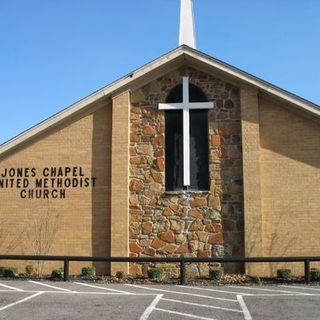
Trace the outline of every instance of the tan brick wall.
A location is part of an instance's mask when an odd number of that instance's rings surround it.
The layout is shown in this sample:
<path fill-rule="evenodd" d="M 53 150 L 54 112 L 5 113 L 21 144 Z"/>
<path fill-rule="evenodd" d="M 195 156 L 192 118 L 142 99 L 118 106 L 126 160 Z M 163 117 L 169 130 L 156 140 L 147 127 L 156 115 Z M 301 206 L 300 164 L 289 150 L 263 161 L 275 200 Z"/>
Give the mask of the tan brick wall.
<path fill-rule="evenodd" d="M 320 122 L 315 119 L 306 118 L 291 111 L 264 98 L 260 98 L 259 107 L 261 148 L 260 152 L 261 170 L 261 189 L 263 229 L 263 253 L 267 256 L 320 256 L 320 216 L 319 212 L 320 204 Z M 303 272 L 302 264 L 294 266 L 286 265 L 299 273 Z M 266 272 L 274 272 L 280 265 L 274 264 L 267 267 Z"/>
<path fill-rule="evenodd" d="M 109 252 L 110 197 L 111 127 L 111 107 L 104 106 L 94 113 L 85 115 L 81 118 L 71 120 L 66 124 L 60 126 L 43 135 L 10 154 L 8 154 L 0 159 L 0 172 L 3 173 L 5 168 L 36 168 L 37 177 L 42 178 L 42 170 L 46 167 L 82 167 L 83 174 L 88 177 L 97 177 L 96 187 L 74 187 L 66 188 L 65 199 L 20 199 L 21 188 L 0 188 L 0 217 L 1 221 L 0 232 L 0 252 L 10 254 L 27 254 L 76 255 L 82 256 L 89 255 L 106 256 Z M 84 263 L 71 263 L 71 272 L 79 273 Z M 47 263 L 43 271 L 47 273 L 60 264 Z M 19 272 L 24 272 L 24 263 L 7 262 L 11 265 L 19 265 Z M 106 265 L 100 265 L 99 272 L 106 273 Z M 34 184 L 34 178 L 29 178 L 30 183 Z"/>
<path fill-rule="evenodd" d="M 216 109 L 209 112 L 210 186 L 209 192 L 189 193 L 187 200 L 184 194 L 166 194 L 164 188 L 164 123 L 163 112 L 158 111 L 158 103 L 165 100 L 166 95 L 181 79 L 181 72 L 174 72 L 170 75 L 156 80 L 133 93 L 132 104 L 129 92 L 125 92 L 113 98 L 113 105 L 105 105 L 93 113 L 84 115 L 59 126 L 0 159 L 0 177 L 6 168 L 35 168 L 40 178 L 45 167 L 81 167 L 86 178 L 97 177 L 96 186 L 82 187 L 66 187 L 66 199 L 21 199 L 20 194 L 22 188 L 0 188 L 0 253 L 23 254 L 126 256 L 136 256 L 173 255 L 206 256 L 243 255 L 243 227 L 245 232 L 245 256 L 287 256 L 320 255 L 320 218 L 319 214 L 320 200 L 320 121 L 296 113 L 264 97 L 258 97 L 258 92 L 254 88 L 242 87 L 240 96 L 238 88 L 208 75 L 186 68 L 191 82 L 202 88 L 210 100 L 216 100 Z M 269 275 L 282 265 L 265 265 L 248 266 L 247 271 L 252 274 Z M 112 264 L 111 272 L 121 271 L 128 272 L 128 263 Z M 84 263 L 71 263 L 71 273 L 79 273 Z M 46 263 L 43 272 L 47 273 L 61 264 Z M 98 272 L 105 273 L 109 271 L 107 265 L 99 264 Z M 23 273 L 25 263 L 8 262 L 7 265 L 18 265 Z M 302 266 L 290 266 L 297 273 L 302 272 Z M 244 200 L 244 228 L 243 223 L 242 196 Z M 242 185 L 242 162 L 243 166 L 243 190 Z"/>
<path fill-rule="evenodd" d="M 260 145 L 259 116 L 258 93 L 255 88 L 245 86 L 241 88 L 241 121 L 242 137 L 243 159 L 243 178 L 244 198 L 245 244 L 245 257 L 259 257 L 263 255 L 262 248 L 262 241 L 263 237 L 262 230 L 261 201 L 261 192 L 260 188 L 261 184 L 260 177 Z M 252 274 L 259 274 L 261 271 L 261 267 L 256 264 L 246 264 L 246 272 Z"/>
<path fill-rule="evenodd" d="M 111 202 L 111 256 L 115 257 L 120 256 L 128 257 L 129 251 L 129 230 L 129 206 L 128 202 L 129 196 L 129 131 L 130 105 L 130 92 L 127 91 L 113 98 L 112 125 L 112 153 Z M 118 270 L 128 274 L 128 263 L 111 263 L 111 273 L 115 274 Z"/>

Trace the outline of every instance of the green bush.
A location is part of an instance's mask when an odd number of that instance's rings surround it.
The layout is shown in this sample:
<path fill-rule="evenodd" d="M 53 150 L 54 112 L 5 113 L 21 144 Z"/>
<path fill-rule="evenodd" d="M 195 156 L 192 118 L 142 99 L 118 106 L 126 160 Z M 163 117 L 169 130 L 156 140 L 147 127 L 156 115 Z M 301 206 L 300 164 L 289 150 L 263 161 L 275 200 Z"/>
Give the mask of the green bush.
<path fill-rule="evenodd" d="M 3 276 L 4 272 L 4 270 L 7 268 L 3 267 L 0 267 L 0 276 Z"/>
<path fill-rule="evenodd" d="M 320 281 L 320 270 L 318 269 L 313 269 L 315 270 L 311 270 L 310 275 L 311 281 Z"/>
<path fill-rule="evenodd" d="M 277 272 L 277 277 L 283 279 L 283 280 L 287 280 L 291 279 L 291 269 L 278 269 Z"/>
<path fill-rule="evenodd" d="M 159 268 L 151 268 L 149 269 L 148 270 L 148 278 L 151 279 L 161 279 L 163 275 L 164 274 L 163 269 Z"/>
<path fill-rule="evenodd" d="M 3 276 L 6 277 L 14 277 L 16 276 L 18 272 L 16 268 L 10 267 L 6 267 L 8 268 L 3 268 L 2 273 Z"/>
<path fill-rule="evenodd" d="M 63 277 L 63 275 L 64 273 L 62 268 L 58 268 L 60 269 L 56 269 L 52 270 L 51 277 L 53 279 L 62 279 Z"/>
<path fill-rule="evenodd" d="M 25 268 L 26 273 L 27 275 L 31 275 L 34 274 L 34 269 L 32 265 L 27 265 Z"/>
<path fill-rule="evenodd" d="M 117 271 L 115 275 L 117 277 L 115 278 L 122 279 L 124 278 L 124 272 L 122 271 Z"/>
<path fill-rule="evenodd" d="M 82 276 L 95 276 L 96 272 L 96 268 L 92 266 L 90 267 L 83 267 L 81 271 Z"/>
<path fill-rule="evenodd" d="M 210 269 L 209 272 L 209 276 L 211 280 L 220 281 L 222 278 L 224 274 L 224 272 L 223 268 L 218 268 L 214 269 Z"/>

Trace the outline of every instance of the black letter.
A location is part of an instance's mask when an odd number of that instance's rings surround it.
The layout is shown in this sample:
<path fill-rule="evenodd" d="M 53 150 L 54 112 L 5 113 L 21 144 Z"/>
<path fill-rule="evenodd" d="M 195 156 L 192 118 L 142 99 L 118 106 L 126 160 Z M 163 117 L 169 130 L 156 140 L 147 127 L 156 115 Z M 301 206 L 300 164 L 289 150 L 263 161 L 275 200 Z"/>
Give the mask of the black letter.
<path fill-rule="evenodd" d="M 42 188 L 42 179 L 36 179 L 35 184 L 36 188 Z"/>
<path fill-rule="evenodd" d="M 82 167 L 79 167 L 79 174 L 80 176 L 84 176 L 83 172 L 82 169 L 83 171 Z"/>
<path fill-rule="evenodd" d="M 1 173 L 1 177 L 4 177 L 4 179 L 7 175 L 7 169 L 5 168 L 3 173 Z"/>
<path fill-rule="evenodd" d="M 34 177 L 36 176 L 36 170 L 37 169 L 33 168 L 31 170 L 31 176 Z"/>
<path fill-rule="evenodd" d="M 60 192 L 60 199 L 64 199 L 66 194 L 66 190 L 65 189 L 61 189 Z"/>
<path fill-rule="evenodd" d="M 44 199 L 49 199 L 49 190 L 48 189 L 44 189 Z"/>
<path fill-rule="evenodd" d="M 44 168 L 43 171 L 43 176 L 45 177 L 49 176 L 49 168 Z"/>
<path fill-rule="evenodd" d="M 71 172 L 71 168 L 69 167 L 65 167 L 65 176 L 67 177 L 70 172 Z"/>
<path fill-rule="evenodd" d="M 23 179 L 23 187 L 26 188 L 29 186 L 29 180 L 27 179 Z"/>

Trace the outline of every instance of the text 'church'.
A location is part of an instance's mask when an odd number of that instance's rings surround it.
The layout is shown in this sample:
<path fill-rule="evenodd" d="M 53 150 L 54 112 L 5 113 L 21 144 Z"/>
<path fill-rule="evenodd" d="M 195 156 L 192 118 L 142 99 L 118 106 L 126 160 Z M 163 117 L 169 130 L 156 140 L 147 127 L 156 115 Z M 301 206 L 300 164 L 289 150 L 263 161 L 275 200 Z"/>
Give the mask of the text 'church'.
<path fill-rule="evenodd" d="M 195 47 L 193 30 L 183 31 L 193 23 L 188 5 L 181 11 L 181 30 L 179 47 L 87 97 L 4 144 L 0 148 L 0 200 L 1 204 L 0 253 L 6 254 L 97 256 L 155 256 L 219 257 L 320 256 L 320 195 L 320 107 L 199 51 Z M 142 272 L 140 265 L 114 262 L 111 266 L 100 264 L 97 270 L 99 274 L 121 271 L 137 274 Z M 246 265 L 247 273 L 270 276 L 278 265 Z M 71 273 L 79 273 L 83 263 L 72 263 Z M 303 272 L 302 265 L 289 265 L 298 274 Z M 208 272 L 203 266 L 193 270 L 195 274 Z M 58 264 L 46 263 L 47 272 Z M 13 262 L 23 270 L 26 263 Z"/>

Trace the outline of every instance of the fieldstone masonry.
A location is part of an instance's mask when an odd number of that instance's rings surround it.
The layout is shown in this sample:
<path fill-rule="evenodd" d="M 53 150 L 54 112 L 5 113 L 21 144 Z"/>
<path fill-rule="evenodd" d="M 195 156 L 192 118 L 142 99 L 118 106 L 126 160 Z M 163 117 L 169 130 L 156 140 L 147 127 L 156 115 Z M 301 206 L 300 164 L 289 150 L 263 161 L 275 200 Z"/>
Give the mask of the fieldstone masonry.
<path fill-rule="evenodd" d="M 176 71 L 154 81 L 132 93 L 131 101 L 130 130 L 130 174 L 129 187 L 130 191 L 129 202 L 130 213 L 129 218 L 129 247 L 131 256 L 178 256 L 182 255 L 194 257 L 225 256 L 242 256 L 244 247 L 243 234 L 243 192 L 240 104 L 239 88 L 199 71 L 189 68 Z M 209 151 L 210 190 L 198 191 L 185 191 L 165 192 L 165 129 L 164 112 L 158 110 L 158 104 L 164 102 L 169 92 L 177 85 L 182 82 L 182 76 L 188 75 L 190 82 L 202 89 L 209 101 L 215 101 L 215 109 L 209 111 Z M 141 273 L 141 268 L 136 265 L 130 265 L 130 273 Z M 193 271 L 203 273 L 203 267 Z"/>

